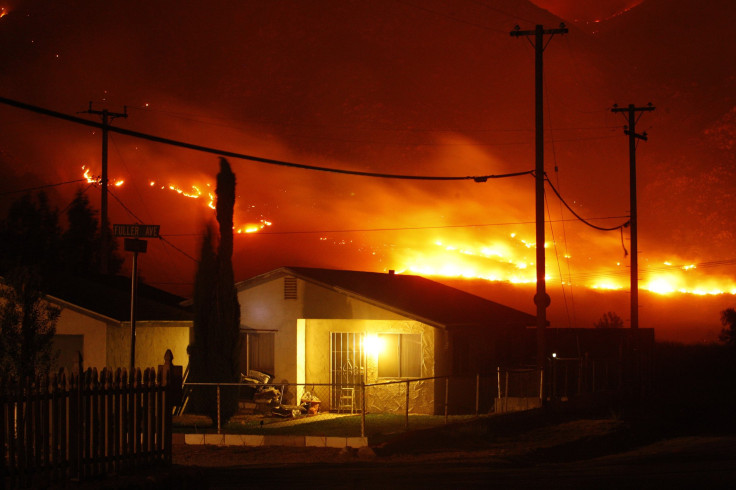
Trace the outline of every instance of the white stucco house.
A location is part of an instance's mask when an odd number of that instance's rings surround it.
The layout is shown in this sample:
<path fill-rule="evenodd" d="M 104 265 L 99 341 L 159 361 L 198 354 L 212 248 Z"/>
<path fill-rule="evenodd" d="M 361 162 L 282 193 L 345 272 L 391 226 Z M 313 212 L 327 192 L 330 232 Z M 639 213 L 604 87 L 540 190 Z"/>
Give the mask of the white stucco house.
<path fill-rule="evenodd" d="M 57 323 L 53 349 L 58 355 L 54 367 L 73 369 L 81 352 L 84 367 L 130 368 L 131 331 L 130 320 L 130 278 L 116 276 L 96 280 L 76 279 L 67 286 L 46 296 L 46 300 L 60 308 L 61 313 Z M 188 363 L 187 348 L 189 344 L 192 324 L 192 313 L 178 304 L 184 299 L 147 285 L 140 284 L 136 312 L 136 368 L 155 367 L 163 363 L 163 356 L 167 349 L 171 349 L 176 364 L 184 365 Z"/>
<path fill-rule="evenodd" d="M 419 276 L 398 274 L 297 267 L 283 267 L 235 284 L 241 311 L 241 372 L 256 370 L 271 374 L 276 382 L 298 384 L 300 390 L 309 389 L 309 385 L 334 385 L 327 400 L 322 400 L 324 409 L 336 409 L 341 400 L 340 386 L 351 388 L 358 384 L 408 380 L 424 380 L 414 383 L 412 394 L 413 411 L 431 413 L 438 411 L 438 383 L 429 378 L 452 374 L 475 373 L 482 369 L 495 369 L 498 362 L 512 351 L 514 339 L 522 336 L 526 327 L 536 324 L 534 316 Z M 374 390 L 370 400 L 376 410 L 385 410 L 385 404 L 395 404 L 395 397 L 387 384 L 385 396 Z"/>

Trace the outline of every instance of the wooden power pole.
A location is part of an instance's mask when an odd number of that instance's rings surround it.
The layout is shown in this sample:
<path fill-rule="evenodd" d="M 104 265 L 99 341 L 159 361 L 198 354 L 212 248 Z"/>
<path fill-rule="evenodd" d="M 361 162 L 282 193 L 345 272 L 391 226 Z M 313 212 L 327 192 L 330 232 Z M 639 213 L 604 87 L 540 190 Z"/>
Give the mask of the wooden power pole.
<path fill-rule="evenodd" d="M 636 107 L 633 103 L 625 108 L 620 108 L 615 105 L 611 110 L 615 113 L 627 113 L 628 124 L 624 129 L 624 133 L 629 136 L 630 180 L 630 224 L 631 244 L 630 299 L 631 328 L 635 330 L 639 328 L 638 313 L 638 240 L 637 213 L 636 161 L 636 147 L 638 139 L 647 140 L 646 132 L 640 134 L 636 133 L 636 124 L 643 112 L 653 111 L 655 107 L 650 103 L 645 107 Z"/>
<path fill-rule="evenodd" d="M 110 237 L 108 231 L 109 227 L 108 214 L 108 198 L 107 194 L 108 178 L 108 127 L 110 122 L 116 118 L 127 118 L 127 107 L 124 107 L 124 113 L 119 113 L 111 112 L 106 109 L 100 110 L 92 110 L 92 102 L 90 102 L 88 110 L 83 113 L 99 115 L 102 117 L 102 163 L 101 186 L 101 198 L 100 211 L 101 215 L 100 224 L 100 274 L 107 274 L 108 270 L 110 247 Z"/>
<path fill-rule="evenodd" d="M 545 336 L 546 320 L 546 309 L 550 303 L 550 298 L 546 291 L 546 272 L 545 255 L 544 184 L 545 172 L 544 168 L 543 97 L 543 52 L 555 34 L 564 34 L 568 32 L 563 23 L 558 29 L 544 29 L 542 25 L 537 25 L 534 30 L 521 31 L 518 25 L 510 33 L 512 37 L 529 36 L 535 37 L 532 43 L 535 51 L 535 183 L 536 235 L 536 293 L 534 299 L 537 312 L 536 318 L 537 334 L 537 365 L 538 369 L 544 369 L 546 357 Z M 544 35 L 551 36 L 545 45 Z"/>

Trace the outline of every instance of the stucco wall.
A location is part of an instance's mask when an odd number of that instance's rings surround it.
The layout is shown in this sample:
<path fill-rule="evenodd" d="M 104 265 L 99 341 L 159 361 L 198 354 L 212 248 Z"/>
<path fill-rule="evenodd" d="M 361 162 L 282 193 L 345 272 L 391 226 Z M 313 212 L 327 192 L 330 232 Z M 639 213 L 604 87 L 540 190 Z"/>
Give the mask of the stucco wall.
<path fill-rule="evenodd" d="M 108 324 L 100 318 L 97 318 L 84 314 L 69 307 L 61 306 L 61 313 L 59 319 L 56 325 L 56 333 L 60 335 L 81 335 L 84 337 L 83 342 L 83 363 L 85 367 L 96 367 L 101 368 L 106 366 L 106 357 L 107 341 L 106 330 Z"/>
<path fill-rule="evenodd" d="M 192 322 L 146 322 L 136 322 L 136 341 L 135 350 L 136 354 L 135 365 L 140 368 L 155 367 L 164 362 L 164 355 L 167 349 L 171 349 L 174 358 L 172 363 L 186 367 L 188 363 L 188 357 L 186 350 L 190 342 Z M 112 368 L 129 368 L 130 360 L 130 322 L 125 322 L 118 326 L 109 326 L 107 335 L 106 365 Z"/>
<path fill-rule="evenodd" d="M 283 278 L 278 278 L 273 280 L 238 292 L 238 298 L 241 309 L 241 329 L 272 330 L 277 332 L 274 338 L 274 380 L 278 382 L 285 380 L 292 383 L 296 383 L 297 377 L 296 320 L 300 317 L 301 305 L 299 300 L 284 300 L 283 295 Z"/>
<path fill-rule="evenodd" d="M 421 334 L 422 350 L 421 378 L 435 377 L 437 329 L 423 323 L 406 319 L 400 320 L 365 320 L 310 319 L 306 321 L 305 376 L 307 383 L 330 383 L 330 333 L 363 333 L 367 335 L 394 333 Z M 405 411 L 407 382 L 370 386 L 366 390 L 366 408 L 367 412 L 396 413 Z M 434 380 L 419 381 L 404 379 L 410 383 L 410 413 L 434 413 Z M 370 385 L 391 382 L 400 380 L 395 378 L 377 378 L 378 352 L 366 353 L 365 382 Z M 330 408 L 327 402 L 325 408 Z"/>
<path fill-rule="evenodd" d="M 330 383 L 330 332 L 352 332 L 372 334 L 385 333 L 417 333 L 422 335 L 422 378 L 445 373 L 447 346 L 444 331 L 352 297 L 342 292 L 297 279 L 297 299 L 284 299 L 284 276 L 258 284 L 247 285 L 239 290 L 238 297 L 241 308 L 241 329 L 275 330 L 274 372 L 276 381 L 322 383 Z M 373 412 L 400 411 L 404 409 L 406 382 L 401 384 L 370 388 L 367 398 L 368 410 Z M 411 382 L 410 397 L 410 413 L 434 413 L 434 381 Z M 387 381 L 377 379 L 377 361 L 375 355 L 367 364 L 367 382 Z M 301 337 L 306 345 L 303 350 L 299 349 Z M 297 328 L 299 320 L 304 320 L 303 327 Z"/>

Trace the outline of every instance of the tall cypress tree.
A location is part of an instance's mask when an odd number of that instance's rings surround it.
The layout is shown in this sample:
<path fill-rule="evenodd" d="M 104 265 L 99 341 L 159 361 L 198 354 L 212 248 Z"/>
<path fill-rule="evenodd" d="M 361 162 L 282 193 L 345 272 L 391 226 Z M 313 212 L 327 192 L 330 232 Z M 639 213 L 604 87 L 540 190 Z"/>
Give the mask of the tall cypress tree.
<path fill-rule="evenodd" d="M 240 309 L 234 284 L 234 276 L 232 266 L 233 238 L 233 216 L 235 197 L 235 176 L 224 157 L 220 162 L 216 192 L 217 198 L 216 211 L 219 230 L 219 238 L 215 252 L 213 234 L 209 226 L 202 244 L 201 258 L 195 279 L 194 300 L 195 315 L 193 329 L 193 342 L 190 348 L 190 374 L 192 382 L 225 383 L 237 382 L 237 361 L 240 315 Z M 216 399 L 213 390 L 195 390 L 191 397 L 194 410 L 208 414 L 215 419 L 217 415 Z M 237 410 L 237 389 L 222 389 L 221 394 L 221 415 L 225 420 Z"/>

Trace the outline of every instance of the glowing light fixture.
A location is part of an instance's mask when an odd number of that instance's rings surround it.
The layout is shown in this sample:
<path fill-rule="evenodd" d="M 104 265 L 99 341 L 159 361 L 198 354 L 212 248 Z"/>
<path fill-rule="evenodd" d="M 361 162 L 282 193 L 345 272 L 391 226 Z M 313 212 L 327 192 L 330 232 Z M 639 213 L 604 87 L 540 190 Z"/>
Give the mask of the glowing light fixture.
<path fill-rule="evenodd" d="M 366 355 L 373 356 L 378 355 L 383 349 L 383 342 L 381 338 L 374 334 L 366 335 L 363 341 L 364 350 Z"/>

